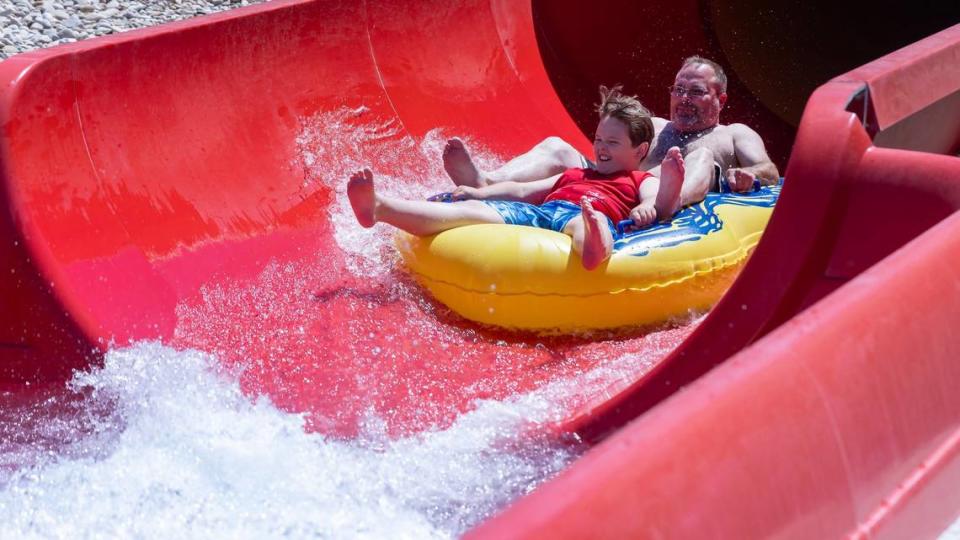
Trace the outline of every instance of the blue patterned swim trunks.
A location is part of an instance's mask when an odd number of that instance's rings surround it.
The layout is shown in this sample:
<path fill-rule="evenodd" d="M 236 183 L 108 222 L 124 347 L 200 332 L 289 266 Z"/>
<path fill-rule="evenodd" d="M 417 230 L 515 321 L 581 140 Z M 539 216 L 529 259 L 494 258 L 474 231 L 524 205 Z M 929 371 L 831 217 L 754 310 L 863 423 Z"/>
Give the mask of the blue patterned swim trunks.
<path fill-rule="evenodd" d="M 536 205 L 522 202 L 489 200 L 483 202 L 498 212 L 507 224 L 536 227 L 553 230 L 562 233 L 569 221 L 581 214 L 580 206 L 568 201 L 550 201 L 542 205 Z M 614 239 L 619 236 L 614 225 L 608 217 L 607 222 Z"/>

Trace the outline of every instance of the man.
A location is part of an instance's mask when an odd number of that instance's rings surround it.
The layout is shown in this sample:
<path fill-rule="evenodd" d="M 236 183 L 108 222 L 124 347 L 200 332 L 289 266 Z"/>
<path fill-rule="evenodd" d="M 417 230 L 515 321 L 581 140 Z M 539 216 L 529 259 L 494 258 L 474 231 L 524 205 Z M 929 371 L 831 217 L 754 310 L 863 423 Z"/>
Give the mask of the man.
<path fill-rule="evenodd" d="M 671 147 L 680 147 L 686 167 L 680 199 L 683 206 L 701 201 L 711 189 L 717 191 L 722 178 L 732 190 L 740 192 L 752 190 L 755 178 L 763 185 L 775 184 L 779 179 L 778 169 L 768 156 L 761 138 L 754 130 L 743 124 L 721 125 L 718 117 L 727 99 L 727 80 L 723 69 L 716 63 L 697 55 L 685 60 L 670 89 L 670 120 L 655 117 L 652 149 L 641 164 L 641 169 L 659 177 L 661 163 Z M 457 185 L 481 186 L 504 181 L 523 182 L 537 180 L 560 174 L 566 169 L 593 165 L 570 145 L 558 137 L 550 137 L 498 169 L 489 172 L 477 169 L 461 140 L 455 138 L 448 141 L 443 156 L 445 170 Z"/>

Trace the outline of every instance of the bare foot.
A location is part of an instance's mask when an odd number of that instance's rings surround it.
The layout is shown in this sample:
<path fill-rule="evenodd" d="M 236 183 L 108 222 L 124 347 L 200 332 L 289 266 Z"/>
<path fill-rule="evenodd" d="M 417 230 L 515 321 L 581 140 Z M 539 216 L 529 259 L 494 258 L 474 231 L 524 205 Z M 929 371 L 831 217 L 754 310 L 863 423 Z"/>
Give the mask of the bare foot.
<path fill-rule="evenodd" d="M 369 168 L 366 168 L 353 174 L 348 181 L 347 190 L 348 197 L 352 208 L 360 225 L 366 228 L 372 227 L 376 222 L 376 215 L 377 197 L 375 191 L 372 172 Z"/>
<path fill-rule="evenodd" d="M 669 220 L 680 208 L 680 196 L 685 174 L 685 167 L 683 157 L 679 148 L 675 146 L 669 149 L 661 164 L 660 171 L 660 182 L 655 205 L 660 220 Z"/>
<path fill-rule="evenodd" d="M 455 137 L 448 140 L 442 155 L 444 169 L 456 185 L 464 185 L 474 187 L 480 187 L 486 184 L 481 173 L 476 167 L 462 140 Z"/>
<path fill-rule="evenodd" d="M 581 255 L 583 266 L 588 270 L 593 270 L 609 257 L 612 250 L 612 236 L 606 222 L 607 220 L 604 214 L 592 207 L 590 200 L 583 196 L 581 200 L 581 208 L 584 227 L 584 236 L 583 251 Z"/>

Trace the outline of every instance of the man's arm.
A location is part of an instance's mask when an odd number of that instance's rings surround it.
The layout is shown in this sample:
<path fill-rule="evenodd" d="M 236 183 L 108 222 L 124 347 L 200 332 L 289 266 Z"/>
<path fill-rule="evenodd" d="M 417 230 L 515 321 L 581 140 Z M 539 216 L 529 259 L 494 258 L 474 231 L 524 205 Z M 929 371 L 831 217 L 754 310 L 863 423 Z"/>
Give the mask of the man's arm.
<path fill-rule="evenodd" d="M 752 188 L 754 178 L 760 179 L 762 185 L 769 185 L 776 184 L 779 180 L 779 172 L 776 166 L 768 156 L 762 139 L 754 130 L 743 124 L 731 124 L 735 154 L 739 167 L 731 168 L 726 171 L 726 178 L 732 190 L 737 191 L 745 191 Z"/>
<path fill-rule="evenodd" d="M 540 204 L 546 196 L 551 191 L 561 175 L 560 174 L 547 178 L 531 182 L 514 182 L 510 181 L 497 183 L 478 188 L 467 186 L 460 186 L 451 193 L 454 200 L 474 199 L 479 200 L 497 200 L 520 201 L 535 204 Z"/>

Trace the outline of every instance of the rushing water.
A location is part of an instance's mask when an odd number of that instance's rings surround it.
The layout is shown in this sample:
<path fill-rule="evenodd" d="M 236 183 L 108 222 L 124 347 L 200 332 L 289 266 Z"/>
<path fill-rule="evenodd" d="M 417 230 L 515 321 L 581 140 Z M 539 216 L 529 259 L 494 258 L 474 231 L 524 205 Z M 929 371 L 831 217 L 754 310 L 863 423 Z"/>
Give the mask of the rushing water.
<path fill-rule="evenodd" d="M 88 537 L 233 538 L 451 538 L 549 477 L 575 457 L 576 449 L 531 436 L 524 426 L 556 417 L 559 403 L 593 378 L 609 378 L 609 371 L 629 369 L 638 359 L 629 356 L 573 378 L 557 380 L 534 391 L 499 401 L 485 401 L 456 419 L 450 427 L 393 440 L 379 434 L 377 418 L 368 418 L 363 435 L 353 440 L 339 440 L 305 432 L 303 415 L 279 411 L 267 398 L 252 399 L 240 391 L 237 374 L 225 371 L 214 357 L 195 351 L 178 351 L 157 343 L 142 343 L 107 354 L 104 366 L 77 374 L 65 389 L 41 390 L 27 399 L 4 396 L 0 456 L 0 538 L 84 538 Z"/>

